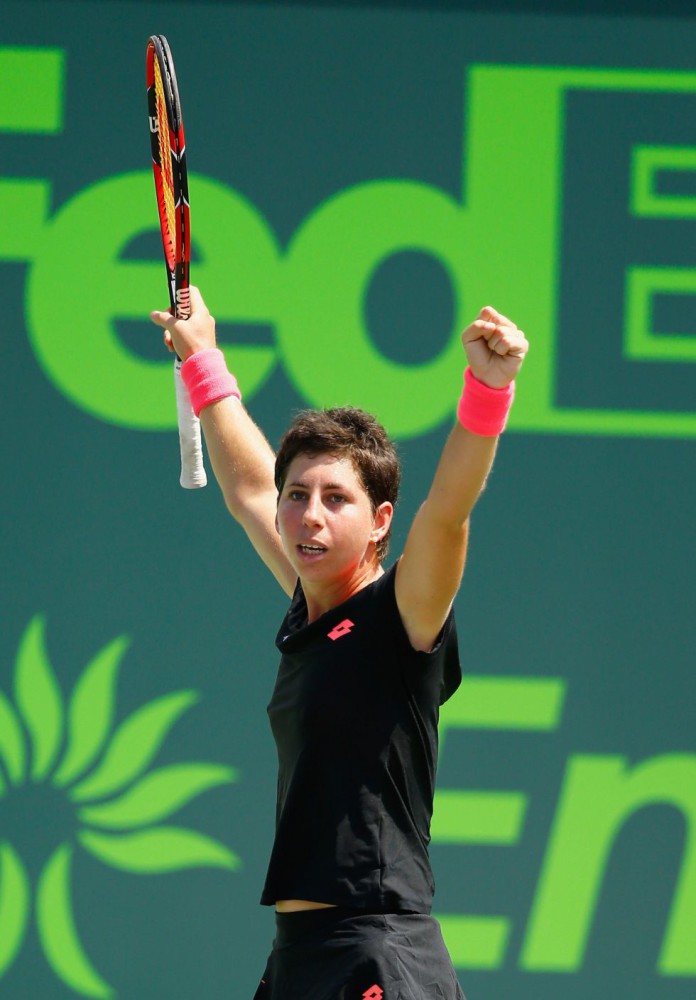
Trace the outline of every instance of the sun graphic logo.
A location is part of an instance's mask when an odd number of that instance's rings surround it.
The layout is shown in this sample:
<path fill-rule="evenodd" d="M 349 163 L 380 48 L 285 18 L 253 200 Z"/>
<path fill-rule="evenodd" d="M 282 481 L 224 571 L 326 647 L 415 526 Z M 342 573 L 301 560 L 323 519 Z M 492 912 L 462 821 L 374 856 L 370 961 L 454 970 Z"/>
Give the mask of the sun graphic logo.
<path fill-rule="evenodd" d="M 71 875 L 74 852 L 80 848 L 112 868 L 135 874 L 159 874 L 202 866 L 236 870 L 241 862 L 226 846 L 196 831 L 161 823 L 206 790 L 236 781 L 234 769 L 214 763 L 184 763 L 147 770 L 174 724 L 199 698 L 194 690 L 177 691 L 148 702 L 125 719 L 113 732 L 116 680 L 129 640 L 120 636 L 97 653 L 79 677 L 66 708 L 46 651 L 44 621 L 38 616 L 31 621 L 20 642 L 14 674 L 14 704 L 0 688 L 0 981 L 16 959 L 27 934 L 32 910 L 32 883 L 23 854 L 23 841 L 12 833 L 35 816 L 38 802 L 49 800 L 54 818 L 47 839 L 45 834 L 36 876 L 34 911 L 38 941 L 53 972 L 76 993 L 97 999 L 117 996 L 94 967 L 81 944 L 72 904 Z M 30 836 L 42 835 L 43 825 L 34 823 Z"/>

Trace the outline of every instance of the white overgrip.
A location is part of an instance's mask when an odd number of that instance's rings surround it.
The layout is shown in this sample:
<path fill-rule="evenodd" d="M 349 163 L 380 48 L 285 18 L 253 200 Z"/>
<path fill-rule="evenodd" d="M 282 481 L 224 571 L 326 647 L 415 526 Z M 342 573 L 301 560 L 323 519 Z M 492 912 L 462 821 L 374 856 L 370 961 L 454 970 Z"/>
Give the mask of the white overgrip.
<path fill-rule="evenodd" d="M 181 470 L 180 483 L 183 488 L 192 489 L 204 487 L 207 483 L 207 478 L 204 466 L 200 422 L 196 416 L 191 405 L 188 391 L 181 376 L 181 361 L 177 358 L 174 364 L 176 402 L 181 460 Z"/>

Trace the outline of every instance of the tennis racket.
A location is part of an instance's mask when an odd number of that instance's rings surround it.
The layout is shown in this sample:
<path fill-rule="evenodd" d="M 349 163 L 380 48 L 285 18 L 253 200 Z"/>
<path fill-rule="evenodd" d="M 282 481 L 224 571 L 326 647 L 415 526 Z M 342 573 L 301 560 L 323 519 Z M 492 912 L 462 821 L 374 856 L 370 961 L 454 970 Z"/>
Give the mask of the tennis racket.
<path fill-rule="evenodd" d="M 152 35 L 148 41 L 146 63 L 146 75 L 149 123 L 154 178 L 172 312 L 179 318 L 187 319 L 191 313 L 189 284 L 190 234 L 188 188 L 184 131 L 174 65 L 168 42 L 163 35 Z M 187 389 L 181 378 L 181 359 L 177 356 L 174 366 L 175 389 L 181 458 L 181 486 L 188 489 L 206 486 L 207 479 L 203 463 L 200 424 L 192 409 Z"/>

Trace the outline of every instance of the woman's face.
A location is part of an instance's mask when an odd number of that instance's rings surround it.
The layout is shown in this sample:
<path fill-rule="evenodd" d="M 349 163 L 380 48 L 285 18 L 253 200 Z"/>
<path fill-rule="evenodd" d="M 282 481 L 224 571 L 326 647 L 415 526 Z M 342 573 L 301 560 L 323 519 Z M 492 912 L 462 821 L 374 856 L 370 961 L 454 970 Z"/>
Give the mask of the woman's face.
<path fill-rule="evenodd" d="M 363 564 L 374 559 L 376 542 L 387 532 L 392 516 L 392 506 L 386 501 L 374 513 L 370 499 L 350 458 L 324 454 L 313 456 L 300 454 L 291 462 L 278 503 L 277 526 L 288 558 L 301 579 L 321 581 L 348 577 Z"/>

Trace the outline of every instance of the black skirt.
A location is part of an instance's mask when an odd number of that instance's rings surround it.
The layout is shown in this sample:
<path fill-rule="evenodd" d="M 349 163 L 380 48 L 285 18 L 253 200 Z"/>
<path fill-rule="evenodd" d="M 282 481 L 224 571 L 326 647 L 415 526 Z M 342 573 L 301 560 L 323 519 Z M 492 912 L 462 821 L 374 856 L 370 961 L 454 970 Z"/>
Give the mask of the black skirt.
<path fill-rule="evenodd" d="M 439 925 L 433 917 L 418 913 L 396 914 L 365 913 L 342 907 L 276 914 L 276 939 L 263 976 L 253 1000 L 465 1000 L 443 941 Z"/>

